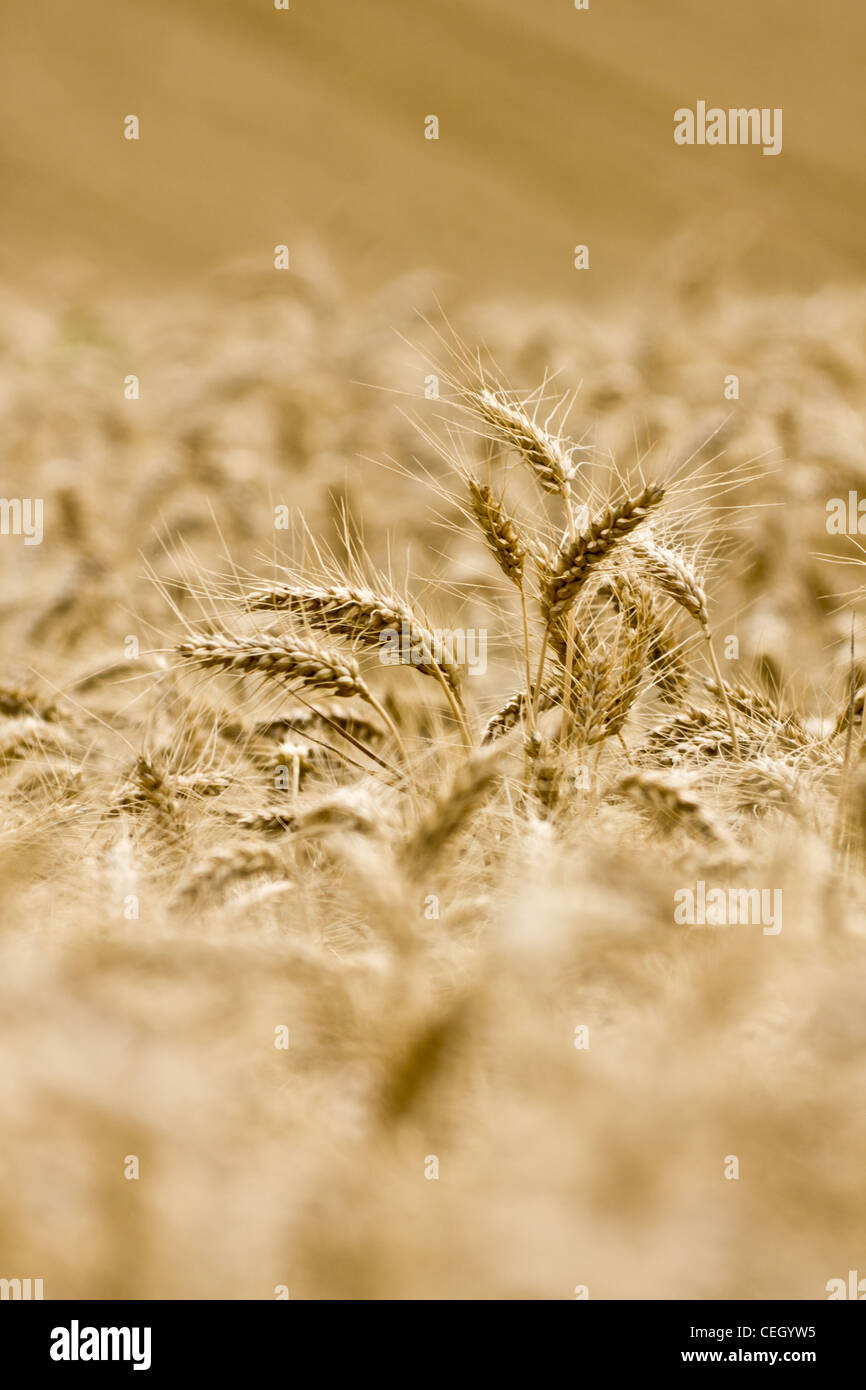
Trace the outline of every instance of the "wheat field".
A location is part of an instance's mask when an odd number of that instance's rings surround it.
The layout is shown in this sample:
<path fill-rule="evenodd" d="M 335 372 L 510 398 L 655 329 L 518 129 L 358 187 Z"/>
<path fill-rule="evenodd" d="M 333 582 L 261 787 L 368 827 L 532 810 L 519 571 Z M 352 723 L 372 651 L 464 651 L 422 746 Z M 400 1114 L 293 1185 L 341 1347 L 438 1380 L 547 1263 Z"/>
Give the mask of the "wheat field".
<path fill-rule="evenodd" d="M 827 500 L 855 491 L 863 475 L 866 295 L 849 290 L 741 295 L 712 274 L 671 277 L 634 305 L 586 313 L 511 300 L 453 301 L 432 276 L 397 282 L 365 311 L 326 269 L 280 282 L 247 270 L 203 291 L 61 311 L 6 293 L 0 365 L 8 495 L 45 497 L 45 544 L 3 537 L 0 694 L 2 1093 L 0 1269 L 45 1279 L 46 1297 L 328 1299 L 818 1298 L 863 1255 L 865 783 L 859 541 L 827 534 Z M 750 920 L 683 918 L 681 904 L 713 892 L 761 905 Z M 117 392 L 134 344 L 141 399 Z"/>

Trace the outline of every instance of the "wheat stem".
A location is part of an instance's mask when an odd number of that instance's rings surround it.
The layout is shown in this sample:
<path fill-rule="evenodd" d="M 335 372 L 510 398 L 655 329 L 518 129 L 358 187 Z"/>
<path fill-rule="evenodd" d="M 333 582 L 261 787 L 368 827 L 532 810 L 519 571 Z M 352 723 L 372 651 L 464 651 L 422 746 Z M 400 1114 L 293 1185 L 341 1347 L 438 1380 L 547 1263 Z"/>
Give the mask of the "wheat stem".
<path fill-rule="evenodd" d="M 709 626 L 704 622 L 702 629 L 704 638 L 715 677 L 720 689 L 733 745 L 734 756 L 740 758 L 740 747 L 735 723 L 726 685 L 721 674 L 713 644 L 712 636 Z"/>

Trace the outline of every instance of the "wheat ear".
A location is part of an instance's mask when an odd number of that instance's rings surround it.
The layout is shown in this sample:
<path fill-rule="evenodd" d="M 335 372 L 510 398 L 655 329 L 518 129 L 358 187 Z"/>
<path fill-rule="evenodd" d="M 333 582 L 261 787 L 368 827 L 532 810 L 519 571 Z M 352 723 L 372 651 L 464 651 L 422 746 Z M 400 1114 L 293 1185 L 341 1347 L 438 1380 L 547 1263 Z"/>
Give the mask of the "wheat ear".
<path fill-rule="evenodd" d="M 651 482 L 638 492 L 608 505 L 558 551 L 554 567 L 544 578 L 541 598 L 543 615 L 548 622 L 560 616 L 571 607 L 579 591 L 597 565 L 607 558 L 616 545 L 642 523 L 650 512 L 663 498 L 666 489 L 660 484 Z"/>
<path fill-rule="evenodd" d="M 565 495 L 577 473 L 572 460 L 573 448 L 540 426 L 520 403 L 512 403 L 487 387 L 470 395 L 476 411 L 482 419 L 493 427 L 522 457 L 532 470 L 543 490 L 552 494 Z"/>
<path fill-rule="evenodd" d="M 280 856 L 267 846 L 238 844 L 214 850 L 194 867 L 180 888 L 177 895 L 180 902 L 199 902 L 210 893 L 221 894 L 232 883 L 240 879 L 266 874 L 276 874 L 285 875 L 285 867 Z"/>
<path fill-rule="evenodd" d="M 408 870 L 414 872 L 434 862 L 484 800 L 499 774 L 498 750 L 486 749 L 469 757 L 460 767 L 449 785 L 417 827 L 404 846 L 401 857 Z"/>
<path fill-rule="evenodd" d="M 519 589 L 522 585 L 527 548 L 521 537 L 515 520 L 506 512 L 502 498 L 496 498 L 490 487 L 469 475 L 467 481 L 473 512 L 489 548 L 501 570 Z"/>
<path fill-rule="evenodd" d="M 357 696 L 369 703 L 389 729 L 404 760 L 406 755 L 400 734 L 393 720 L 363 680 L 357 663 L 351 656 L 289 635 L 277 637 L 266 634 L 242 637 L 218 633 L 194 637 L 177 647 L 178 654 L 195 665 L 284 681 L 325 694 L 343 697 Z"/>
<path fill-rule="evenodd" d="M 527 715 L 529 704 L 525 690 L 519 690 L 513 694 L 487 722 L 481 740 L 482 746 L 490 745 L 511 731 Z M 545 712 L 561 702 L 561 692 L 551 683 L 540 694 L 538 702 L 538 712 Z"/>
<path fill-rule="evenodd" d="M 489 548 L 503 573 L 518 589 L 521 605 L 526 688 L 528 694 L 531 684 L 529 629 L 524 573 L 528 545 L 521 535 L 514 518 L 509 515 L 502 500 L 495 497 L 490 487 L 467 474 L 467 484 L 474 514 Z M 535 711 L 531 699 L 527 706 L 530 726 L 534 728 Z"/>
<path fill-rule="evenodd" d="M 708 841 L 729 843 L 729 836 L 695 795 L 670 778 L 661 773 L 640 770 L 630 772 L 617 783 L 617 790 L 635 800 L 651 813 L 662 825 L 683 824 Z"/>
<path fill-rule="evenodd" d="M 633 542 L 632 550 L 641 562 L 645 571 L 664 593 L 688 612 L 700 626 L 713 672 L 721 692 L 731 735 L 735 756 L 740 757 L 739 743 L 731 705 L 717 660 L 710 628 L 707 596 L 692 566 L 679 554 L 656 543 L 652 539 Z"/>
<path fill-rule="evenodd" d="M 661 502 L 665 489 L 660 483 L 649 483 L 637 493 L 609 504 L 575 535 L 573 527 L 568 539 L 558 551 L 553 566 L 542 578 L 540 601 L 545 627 L 535 685 L 536 692 L 540 689 L 551 628 L 570 610 L 579 591 L 598 564 L 608 557 L 621 540 L 642 524 L 651 510 Z M 567 662 L 574 639 L 567 637 Z M 567 680 L 572 677 L 567 669 Z"/>
<path fill-rule="evenodd" d="M 312 586 L 278 583 L 247 593 L 242 601 L 249 611 L 271 610 L 288 612 L 295 617 L 329 633 L 381 652 L 383 635 L 396 633 L 400 638 L 406 633 L 413 655 L 412 666 L 420 673 L 434 677 L 440 682 L 467 744 L 472 744 L 467 713 L 461 692 L 459 668 L 438 647 L 435 634 L 404 600 L 393 594 L 383 594 L 363 586 L 347 584 Z"/>

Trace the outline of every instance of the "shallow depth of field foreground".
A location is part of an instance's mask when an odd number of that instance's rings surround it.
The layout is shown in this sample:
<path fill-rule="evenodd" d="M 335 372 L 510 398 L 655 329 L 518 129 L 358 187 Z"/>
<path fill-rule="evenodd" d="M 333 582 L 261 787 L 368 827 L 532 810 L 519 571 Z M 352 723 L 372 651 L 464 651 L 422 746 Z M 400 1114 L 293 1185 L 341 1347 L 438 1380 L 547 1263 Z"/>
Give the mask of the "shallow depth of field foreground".
<path fill-rule="evenodd" d="M 741 299 L 699 276 L 593 318 L 508 302 L 455 307 L 422 277 L 402 282 L 352 313 L 325 272 L 290 281 L 225 275 L 211 296 L 51 313 L 4 300 L 0 400 L 8 496 L 44 498 L 43 543 L 0 537 L 0 1021 L 0 1276 L 43 1279 L 46 1298 L 534 1298 L 818 1298 L 865 1261 L 866 1064 L 864 656 L 858 539 L 827 532 L 828 503 L 865 485 L 866 295 L 847 292 Z M 122 381 L 135 370 L 141 399 L 124 399 Z"/>

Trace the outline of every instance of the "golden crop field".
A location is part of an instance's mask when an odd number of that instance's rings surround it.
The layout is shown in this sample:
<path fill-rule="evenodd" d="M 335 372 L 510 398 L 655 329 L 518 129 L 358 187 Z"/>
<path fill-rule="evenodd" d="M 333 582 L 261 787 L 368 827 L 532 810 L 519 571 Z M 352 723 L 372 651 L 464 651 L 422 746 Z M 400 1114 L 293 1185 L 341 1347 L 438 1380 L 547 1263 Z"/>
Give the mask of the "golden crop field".
<path fill-rule="evenodd" d="M 42 1278 L 46 1297 L 81 1299 L 819 1299 L 864 1258 L 866 786 L 863 575 L 866 355 L 863 12 L 851 3 L 748 4 L 455 0 L 293 0 L 286 11 L 247 1 L 32 6 L 12 2 L 3 14 L 0 259 L 0 1116 L 0 1279 Z M 705 135 L 717 107 L 727 143 L 677 143 L 675 111 Z"/>

